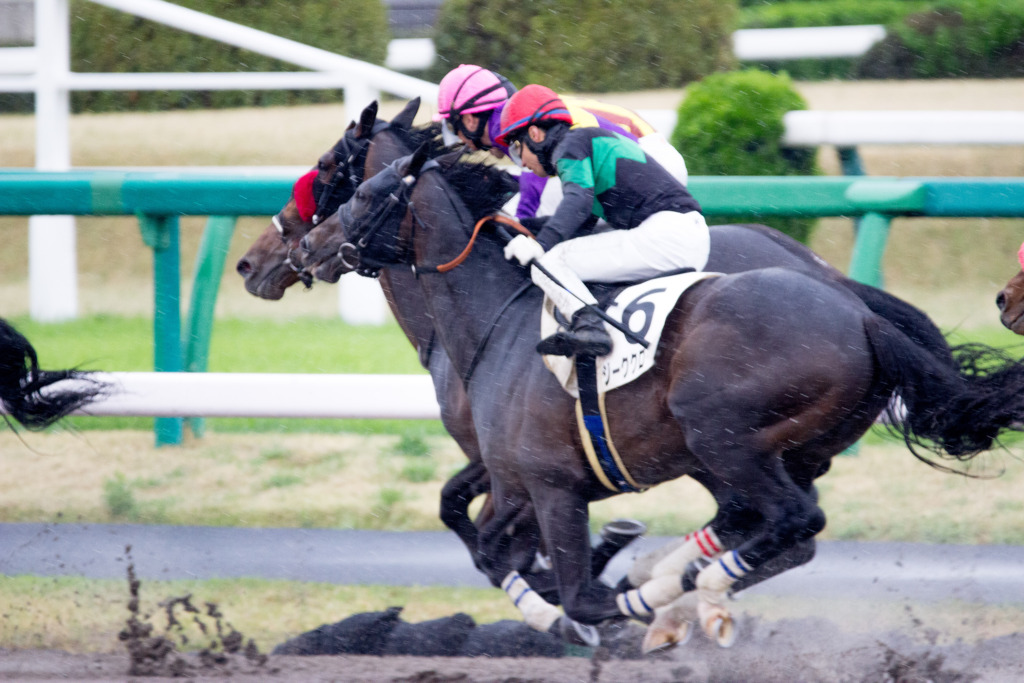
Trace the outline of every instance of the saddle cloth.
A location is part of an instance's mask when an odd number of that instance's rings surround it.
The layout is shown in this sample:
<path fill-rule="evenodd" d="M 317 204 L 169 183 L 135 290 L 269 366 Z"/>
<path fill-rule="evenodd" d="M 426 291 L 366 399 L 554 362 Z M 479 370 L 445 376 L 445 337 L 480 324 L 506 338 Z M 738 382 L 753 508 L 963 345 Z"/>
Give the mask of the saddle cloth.
<path fill-rule="evenodd" d="M 648 349 L 630 341 L 618 330 L 605 323 L 605 327 L 612 338 L 613 346 L 611 353 L 597 360 L 598 393 L 603 393 L 622 386 L 632 381 L 654 366 L 656 349 L 667 317 L 684 291 L 697 282 L 720 274 L 703 272 L 689 272 L 652 279 L 627 287 L 616 294 L 606 308 L 608 314 L 649 343 Z M 566 391 L 575 398 L 580 398 L 574 359 L 561 356 L 542 356 L 545 364 Z M 541 315 L 541 339 L 558 332 L 559 324 L 555 317 L 555 305 L 546 296 Z"/>

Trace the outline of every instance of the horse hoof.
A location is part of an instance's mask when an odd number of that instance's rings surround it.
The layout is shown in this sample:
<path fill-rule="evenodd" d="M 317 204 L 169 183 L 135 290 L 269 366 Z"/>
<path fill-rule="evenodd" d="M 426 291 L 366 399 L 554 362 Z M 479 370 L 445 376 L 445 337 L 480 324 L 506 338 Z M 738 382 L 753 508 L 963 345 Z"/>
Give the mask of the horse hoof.
<path fill-rule="evenodd" d="M 680 645 L 685 645 L 691 639 L 693 632 L 693 624 L 690 622 L 682 622 L 676 630 L 676 642 Z"/>
<path fill-rule="evenodd" d="M 734 643 L 736 639 L 736 628 L 735 623 L 730 616 L 721 616 L 715 618 L 710 627 L 710 635 L 720 648 L 730 648 Z"/>
<path fill-rule="evenodd" d="M 600 635 L 598 631 L 594 626 L 582 624 L 573 620 L 562 614 L 552 626 L 551 631 L 562 638 L 566 642 L 573 645 L 595 648 L 599 646 L 601 641 Z"/>
<path fill-rule="evenodd" d="M 651 630 L 650 628 L 645 635 L 642 644 L 642 653 L 646 655 L 669 650 L 675 647 L 678 643 L 675 632 L 669 630 L 661 629 Z"/>

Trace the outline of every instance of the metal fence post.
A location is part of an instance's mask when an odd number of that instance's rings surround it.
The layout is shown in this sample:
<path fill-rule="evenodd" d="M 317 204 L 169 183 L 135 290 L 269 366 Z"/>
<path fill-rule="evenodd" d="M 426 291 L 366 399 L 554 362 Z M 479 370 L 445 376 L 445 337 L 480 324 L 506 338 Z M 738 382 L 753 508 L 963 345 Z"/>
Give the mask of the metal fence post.
<path fill-rule="evenodd" d="M 226 257 L 238 216 L 210 216 L 208 220 L 198 249 L 189 308 L 184 331 L 183 342 L 185 350 L 184 367 L 187 372 L 204 372 L 208 369 L 209 351 L 212 335 L 215 307 Z M 193 436 L 201 437 L 205 430 L 205 418 L 194 417 L 186 419 Z"/>
<path fill-rule="evenodd" d="M 877 287 L 882 287 L 882 261 L 890 226 L 890 217 L 884 214 L 876 212 L 868 212 L 860 220 L 852 253 L 849 276 L 853 279 L 863 283 Z"/>
<path fill-rule="evenodd" d="M 180 283 L 179 222 L 178 216 L 158 216 L 139 214 L 139 222 L 143 240 L 153 251 L 154 277 L 154 370 L 161 372 L 182 372 L 183 360 L 181 342 Z M 183 439 L 183 417 L 159 417 L 154 419 L 155 440 L 157 446 L 181 444 Z"/>

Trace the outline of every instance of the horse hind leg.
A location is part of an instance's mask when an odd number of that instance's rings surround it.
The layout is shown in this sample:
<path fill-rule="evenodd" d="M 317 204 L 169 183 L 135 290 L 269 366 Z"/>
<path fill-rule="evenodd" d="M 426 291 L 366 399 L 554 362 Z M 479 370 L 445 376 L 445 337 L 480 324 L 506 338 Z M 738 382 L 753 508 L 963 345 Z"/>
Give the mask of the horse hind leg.
<path fill-rule="evenodd" d="M 707 634 L 722 644 L 729 642 L 734 635 L 733 622 L 725 603 L 730 593 L 760 573 L 759 580 L 784 570 L 796 562 L 805 561 L 813 555 L 813 538 L 825 525 L 824 513 L 810 494 L 792 482 L 780 462 L 776 462 L 767 477 L 754 471 L 748 481 L 736 482 L 737 486 L 750 493 L 754 504 L 764 517 L 764 523 L 755 534 L 699 571 L 694 582 L 698 596 L 698 613 L 702 627 Z M 781 560 L 790 550 L 803 546 L 803 555 Z"/>

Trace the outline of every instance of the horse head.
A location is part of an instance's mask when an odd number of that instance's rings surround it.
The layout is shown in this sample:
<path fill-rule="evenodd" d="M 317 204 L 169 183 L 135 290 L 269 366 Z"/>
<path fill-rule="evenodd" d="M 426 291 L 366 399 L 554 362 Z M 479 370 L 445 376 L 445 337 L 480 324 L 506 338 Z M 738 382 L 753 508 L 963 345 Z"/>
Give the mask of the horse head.
<path fill-rule="evenodd" d="M 384 131 L 408 131 L 419 108 L 420 100 L 416 98 L 408 103 L 401 112 L 389 122 L 377 120 L 378 103 L 372 103 L 363 110 L 358 122 L 351 122 L 342 138 L 319 158 L 316 167 L 297 181 L 288 203 L 272 218 L 271 223 L 236 265 L 236 270 L 244 278 L 247 291 L 262 298 L 280 299 L 288 287 L 299 281 L 311 287 L 317 263 L 306 262 L 306 251 L 299 248 L 304 238 L 319 224 L 324 224 L 323 235 L 329 235 L 334 211 L 350 197 L 368 169 L 378 167 L 382 162 L 373 160 L 381 155 L 369 145 L 373 138 Z M 339 238 L 332 249 L 316 253 L 325 259 L 336 256 Z M 336 282 L 343 271 L 335 270 L 327 281 Z M 392 159 L 399 152 L 387 152 Z M 401 148 L 400 153 L 407 153 L 409 148 Z M 382 145 L 382 153 L 390 146 Z"/>
<path fill-rule="evenodd" d="M 360 186 L 353 198 L 337 212 L 347 240 L 339 252 L 349 266 L 368 274 L 387 265 L 410 264 L 416 272 L 447 272 L 469 253 L 480 227 L 479 220 L 496 212 L 517 190 L 517 180 L 497 167 L 482 163 L 461 162 L 459 152 L 432 158 L 427 145 L 422 145 L 411 155 L 400 158 Z M 435 239 L 416 239 L 442 230 L 459 234 L 434 235 Z M 453 246 L 463 251 L 453 251 Z"/>
<path fill-rule="evenodd" d="M 243 277 L 246 290 L 251 294 L 260 298 L 271 300 L 278 300 L 282 298 L 286 289 L 300 280 L 300 274 L 289 258 L 289 249 L 281 240 L 276 224 L 270 224 L 258 237 L 236 264 L 236 271 Z M 296 216 L 297 210 L 293 199 L 274 218 L 279 218 L 283 214 Z"/>
<path fill-rule="evenodd" d="M 1008 329 L 1019 335 L 1024 335 L 1024 270 L 1020 270 L 1009 280 L 996 297 L 996 304 L 1000 311 L 1000 321 Z"/>

